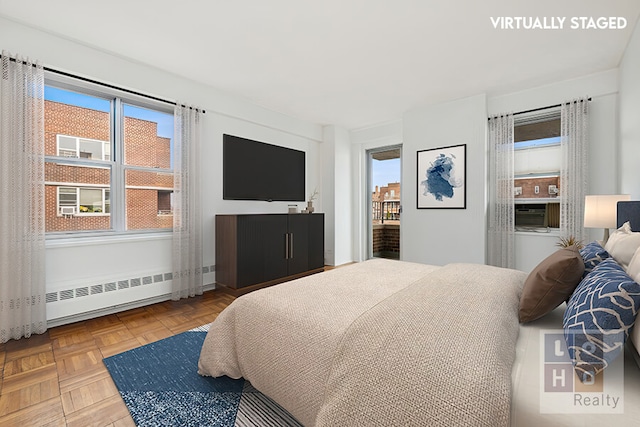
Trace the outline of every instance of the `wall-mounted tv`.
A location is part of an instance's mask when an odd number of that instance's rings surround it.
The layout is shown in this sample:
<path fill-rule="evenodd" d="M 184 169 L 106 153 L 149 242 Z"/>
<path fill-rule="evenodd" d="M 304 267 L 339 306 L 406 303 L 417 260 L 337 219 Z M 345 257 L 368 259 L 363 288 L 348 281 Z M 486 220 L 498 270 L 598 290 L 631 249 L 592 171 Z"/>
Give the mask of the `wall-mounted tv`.
<path fill-rule="evenodd" d="M 223 200 L 230 200 L 295 201 L 305 201 L 305 152 L 230 135 L 224 133 L 223 138 Z"/>

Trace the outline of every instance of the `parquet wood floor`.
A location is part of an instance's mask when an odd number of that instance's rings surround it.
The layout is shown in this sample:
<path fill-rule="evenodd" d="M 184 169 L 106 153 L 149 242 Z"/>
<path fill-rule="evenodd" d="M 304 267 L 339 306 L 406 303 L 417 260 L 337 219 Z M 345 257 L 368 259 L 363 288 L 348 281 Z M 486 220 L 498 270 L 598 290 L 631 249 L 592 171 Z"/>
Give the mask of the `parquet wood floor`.
<path fill-rule="evenodd" d="M 234 297 L 218 291 L 209 291 L 200 296 L 175 302 L 169 301 L 50 329 L 44 334 L 0 344 L 0 426 L 28 427 L 33 426 L 111 426 L 116 427 L 135 426 L 104 364 L 102 359 L 185 331 L 212 322 L 222 310 L 232 302 Z"/>

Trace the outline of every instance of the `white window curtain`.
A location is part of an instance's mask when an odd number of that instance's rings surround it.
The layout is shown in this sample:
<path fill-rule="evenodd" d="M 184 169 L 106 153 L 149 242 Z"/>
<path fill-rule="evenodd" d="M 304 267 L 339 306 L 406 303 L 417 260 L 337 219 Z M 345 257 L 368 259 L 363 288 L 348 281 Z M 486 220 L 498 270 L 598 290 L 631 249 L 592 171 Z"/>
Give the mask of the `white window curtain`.
<path fill-rule="evenodd" d="M 0 102 L 0 343 L 46 332 L 46 292 L 44 262 L 45 253 L 44 178 L 44 72 L 42 66 L 3 51 L 1 59 Z"/>
<path fill-rule="evenodd" d="M 514 253 L 515 235 L 514 200 L 514 121 L 513 114 L 508 114 L 491 117 L 489 121 L 490 176 L 489 196 L 490 200 L 489 219 L 488 252 L 488 263 L 495 266 L 511 268 L 515 268 L 515 257 Z"/>
<path fill-rule="evenodd" d="M 203 290 L 202 263 L 202 221 L 201 198 L 200 137 L 200 113 L 198 109 L 187 106 L 182 106 L 178 103 L 174 111 L 174 145 L 173 156 L 174 182 L 173 205 L 173 264 L 172 299 L 176 300 L 202 294 Z"/>
<path fill-rule="evenodd" d="M 583 223 L 585 194 L 586 196 L 588 128 L 588 99 L 578 99 L 563 103 L 561 110 L 561 137 L 562 167 L 560 173 L 560 232 L 563 237 L 572 236 L 579 240 L 584 240 L 586 235 Z"/>

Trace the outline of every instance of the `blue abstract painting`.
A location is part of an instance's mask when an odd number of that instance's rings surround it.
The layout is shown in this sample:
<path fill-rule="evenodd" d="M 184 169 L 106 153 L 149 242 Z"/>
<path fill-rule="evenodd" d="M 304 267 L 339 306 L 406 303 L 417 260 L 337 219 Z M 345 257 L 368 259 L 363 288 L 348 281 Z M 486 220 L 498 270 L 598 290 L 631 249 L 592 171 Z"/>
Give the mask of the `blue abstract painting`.
<path fill-rule="evenodd" d="M 466 208 L 466 144 L 418 151 L 417 155 L 418 185 L 417 208 Z"/>

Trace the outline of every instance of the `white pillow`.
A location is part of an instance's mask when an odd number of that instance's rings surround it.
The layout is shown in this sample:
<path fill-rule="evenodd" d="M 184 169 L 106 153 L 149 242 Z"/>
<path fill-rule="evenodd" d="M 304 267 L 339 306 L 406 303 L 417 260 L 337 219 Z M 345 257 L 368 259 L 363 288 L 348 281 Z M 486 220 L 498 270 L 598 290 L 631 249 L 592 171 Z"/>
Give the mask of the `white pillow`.
<path fill-rule="evenodd" d="M 627 274 L 637 283 L 640 283 L 640 248 L 638 248 L 635 253 L 630 262 L 627 270 Z M 640 345 L 640 341 L 636 344 Z"/>
<path fill-rule="evenodd" d="M 604 249 L 627 271 L 630 262 L 636 251 L 640 246 L 640 232 L 632 232 L 629 222 L 625 222 L 621 227 L 612 233 L 605 245 Z"/>

